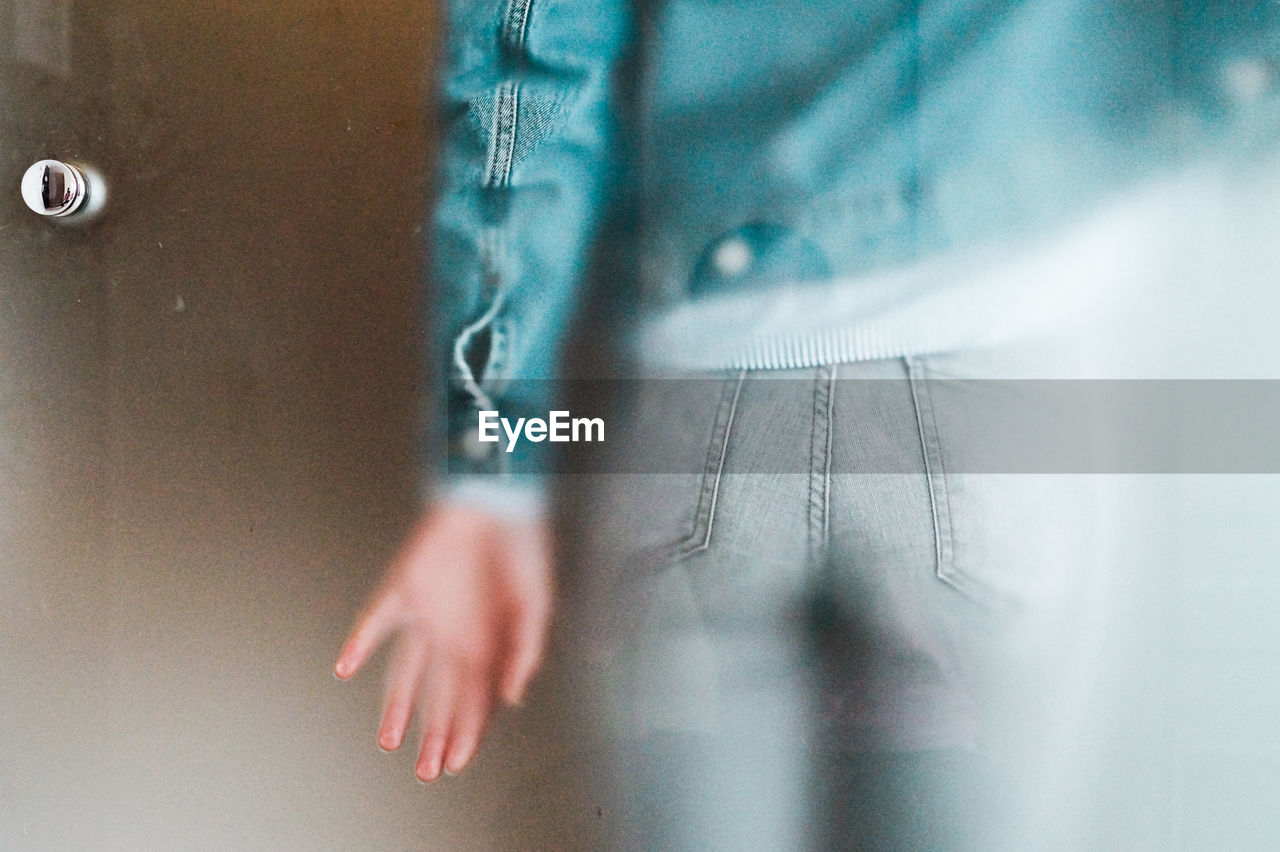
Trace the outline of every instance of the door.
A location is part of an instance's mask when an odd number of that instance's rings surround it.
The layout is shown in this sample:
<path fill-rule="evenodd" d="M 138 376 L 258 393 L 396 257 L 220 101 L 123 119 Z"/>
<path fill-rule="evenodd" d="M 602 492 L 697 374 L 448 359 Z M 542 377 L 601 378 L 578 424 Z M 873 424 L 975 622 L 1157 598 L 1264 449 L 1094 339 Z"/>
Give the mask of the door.
<path fill-rule="evenodd" d="M 377 678 L 338 685 L 329 670 L 352 617 L 418 506 L 412 445 L 417 415 L 416 317 L 426 154 L 423 100 L 433 48 L 434 4 L 286 0 L 270 3 L 138 0 L 0 0 L 0 849 L 157 848 L 453 848 L 488 837 L 491 814 L 474 806 L 482 779 L 427 792 L 412 781 L 409 757 L 386 757 L 373 745 L 380 699 Z M 17 190 L 26 166 L 48 156 L 91 166 L 101 174 L 108 196 L 97 220 L 54 222 L 28 211 Z"/>

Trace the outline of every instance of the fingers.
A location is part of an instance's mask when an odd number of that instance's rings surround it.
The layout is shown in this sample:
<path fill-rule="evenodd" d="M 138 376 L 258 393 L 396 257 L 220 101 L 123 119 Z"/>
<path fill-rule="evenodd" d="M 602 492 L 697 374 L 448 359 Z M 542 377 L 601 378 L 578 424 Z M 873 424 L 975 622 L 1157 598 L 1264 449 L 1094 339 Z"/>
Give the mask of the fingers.
<path fill-rule="evenodd" d="M 379 747 L 387 751 L 394 751 L 401 746 L 413 712 L 414 706 L 428 661 L 428 650 L 425 641 L 412 641 L 406 637 L 399 642 L 395 659 L 387 682 L 385 708 L 378 736 Z"/>
<path fill-rule="evenodd" d="M 474 757 L 498 697 L 518 704 L 543 658 L 552 593 L 550 554 L 543 528 L 478 520 L 474 512 L 438 507 L 411 535 L 368 610 L 357 621 L 334 667 L 335 676 L 347 680 L 363 667 L 380 644 L 394 633 L 399 641 L 390 665 L 378 743 L 387 752 L 401 747 L 415 712 L 421 721 L 422 737 L 414 771 L 420 780 L 433 781 L 443 772 L 459 772 Z"/>
<path fill-rule="evenodd" d="M 392 596 L 381 593 L 367 612 L 360 618 L 348 639 L 335 665 L 334 672 L 339 679 L 347 680 L 357 672 L 391 631 L 395 625 Z"/>
<path fill-rule="evenodd" d="M 520 704 L 528 684 L 540 666 L 544 651 L 550 610 L 550 604 L 542 599 L 517 606 L 512 616 L 508 640 L 507 660 L 500 681 L 500 695 L 506 703 L 514 705 Z"/>
<path fill-rule="evenodd" d="M 433 781 L 443 772 L 454 775 L 464 769 L 476 752 L 491 714 L 493 703 L 493 664 L 489 661 L 475 661 L 462 656 L 455 656 L 434 666 L 425 686 L 422 716 L 423 739 L 414 773 L 423 782 Z"/>
<path fill-rule="evenodd" d="M 430 655 L 426 640 L 419 637 L 400 642 L 388 683 L 386 705 L 378 737 L 379 746 L 389 752 L 401 747 L 416 704 L 422 723 L 422 741 L 415 768 L 416 777 L 425 782 L 433 781 L 444 771 L 456 773 L 462 770 L 475 754 L 492 710 L 493 674 L 495 663 L 485 659 L 470 659 L 461 654 Z"/>
<path fill-rule="evenodd" d="M 437 664 L 433 668 L 424 686 L 423 705 L 421 709 L 423 738 L 415 768 L 415 775 L 423 782 L 433 781 L 440 775 L 454 711 L 454 672 L 450 666 Z"/>
<path fill-rule="evenodd" d="M 462 771 L 475 754 L 490 717 L 493 700 L 492 682 L 488 668 L 482 672 L 470 672 L 470 677 L 461 686 L 455 708 L 455 712 L 444 764 L 444 770 L 452 775 Z"/>
<path fill-rule="evenodd" d="M 551 614 L 553 593 L 551 582 L 550 547 L 543 530 L 535 530 L 512 550 L 509 557 L 512 582 L 511 596 L 506 611 L 505 656 L 498 684 L 499 695 L 507 704 L 520 705 L 529 683 L 540 667 L 544 652 Z"/>

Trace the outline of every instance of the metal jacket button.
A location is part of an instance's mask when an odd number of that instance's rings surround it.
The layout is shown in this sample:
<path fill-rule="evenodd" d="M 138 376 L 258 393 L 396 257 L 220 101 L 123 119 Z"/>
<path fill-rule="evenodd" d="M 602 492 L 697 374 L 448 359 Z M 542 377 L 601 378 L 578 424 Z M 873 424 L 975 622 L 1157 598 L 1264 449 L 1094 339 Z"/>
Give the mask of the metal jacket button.
<path fill-rule="evenodd" d="M 729 290 L 755 289 L 790 282 L 830 277 L 830 266 L 823 252 L 811 241 L 791 229 L 775 223 L 758 221 L 747 223 L 719 237 L 708 245 L 697 262 L 690 285 L 691 294 L 698 295 Z"/>

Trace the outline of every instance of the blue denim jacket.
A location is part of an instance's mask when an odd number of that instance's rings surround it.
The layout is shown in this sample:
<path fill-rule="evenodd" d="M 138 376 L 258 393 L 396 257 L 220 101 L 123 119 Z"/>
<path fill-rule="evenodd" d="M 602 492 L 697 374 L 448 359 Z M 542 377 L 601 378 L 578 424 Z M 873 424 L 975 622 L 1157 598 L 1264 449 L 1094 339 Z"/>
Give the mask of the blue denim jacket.
<path fill-rule="evenodd" d="M 545 463 L 473 441 L 478 407 L 521 416 L 546 413 L 545 380 L 557 376 L 572 318 L 581 311 L 588 261 L 596 241 L 626 242 L 634 268 L 599 286 L 634 289 L 645 318 L 693 308 L 695 335 L 651 337 L 648 346 L 684 348 L 683 366 L 791 367 L 944 348 L 977 339 L 952 331 L 993 321 L 986 311 L 916 310 L 958 278 L 943 259 L 1001 250 L 1052 230 L 1106 197 L 1229 139 L 1272 134 L 1280 27 L 1275 3 L 1223 1 L 1176 4 L 1112 3 L 1096 0 L 806 0 L 671 0 L 654 4 L 604 0 L 449 0 L 447 52 L 441 76 L 444 137 L 430 246 L 437 336 L 432 362 L 448 365 L 450 475 L 499 470 L 536 473 Z M 808 286 L 803 319 L 779 330 L 777 297 Z M 606 211 L 624 195 L 636 210 L 625 231 L 600 232 Z"/>

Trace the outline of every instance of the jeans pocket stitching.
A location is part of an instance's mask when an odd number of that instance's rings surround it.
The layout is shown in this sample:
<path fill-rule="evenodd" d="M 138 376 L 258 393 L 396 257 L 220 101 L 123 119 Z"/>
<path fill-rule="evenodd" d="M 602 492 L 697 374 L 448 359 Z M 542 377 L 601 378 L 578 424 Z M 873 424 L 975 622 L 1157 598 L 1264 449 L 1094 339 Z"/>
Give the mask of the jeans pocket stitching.
<path fill-rule="evenodd" d="M 710 544 L 721 479 L 723 475 L 729 440 L 742 386 L 746 376 L 746 370 L 740 370 L 734 377 L 726 380 L 723 385 L 702 474 L 702 478 L 693 528 L 688 535 L 673 544 L 660 548 L 664 562 L 678 561 L 707 549 Z"/>
<path fill-rule="evenodd" d="M 972 595 L 977 591 L 964 577 L 955 570 L 954 561 L 950 495 L 946 480 L 946 469 L 939 440 L 936 416 L 923 365 L 919 360 L 909 357 L 903 359 L 906 365 L 915 414 L 930 502 L 935 542 L 935 573 L 940 580 L 961 591 Z"/>
<path fill-rule="evenodd" d="M 926 365 L 919 359 L 907 357 L 902 360 L 906 362 L 923 456 L 934 522 L 936 558 L 936 576 L 943 582 L 977 603 L 996 611 L 1007 609 L 1007 602 L 993 588 L 965 571 L 957 562 L 954 551 L 955 541 L 952 498 L 954 490 L 948 480 L 954 474 L 948 474 L 943 449 L 935 404 L 930 391 Z"/>

